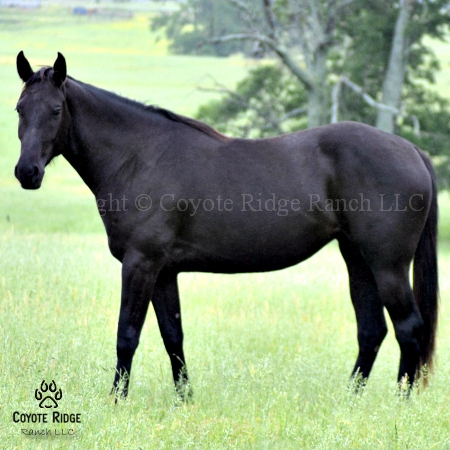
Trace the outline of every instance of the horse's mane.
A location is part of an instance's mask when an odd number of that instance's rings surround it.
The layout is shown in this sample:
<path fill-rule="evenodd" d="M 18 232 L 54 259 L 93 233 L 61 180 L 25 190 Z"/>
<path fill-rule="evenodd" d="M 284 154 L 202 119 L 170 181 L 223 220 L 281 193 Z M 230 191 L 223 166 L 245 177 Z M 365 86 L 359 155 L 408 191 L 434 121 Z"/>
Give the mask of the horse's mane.
<path fill-rule="evenodd" d="M 143 105 L 147 111 L 159 114 L 175 122 L 181 123 L 200 131 L 209 136 L 223 142 L 228 141 L 230 138 L 212 127 L 200 121 L 178 114 L 166 109 L 157 106 L 151 105 Z"/>
<path fill-rule="evenodd" d="M 231 139 L 212 127 L 200 121 L 178 114 L 166 109 L 153 105 L 147 105 L 143 103 L 120 96 L 114 93 L 83 82 L 78 81 L 71 77 L 68 78 L 88 89 L 93 91 L 100 92 L 105 95 L 130 105 L 137 107 L 146 111 L 160 115 L 174 122 L 183 124 L 195 129 L 217 140 L 224 142 Z M 51 79 L 52 67 L 47 66 L 43 66 L 25 83 L 24 90 L 34 83 L 40 82 L 46 79 L 50 81 Z"/>

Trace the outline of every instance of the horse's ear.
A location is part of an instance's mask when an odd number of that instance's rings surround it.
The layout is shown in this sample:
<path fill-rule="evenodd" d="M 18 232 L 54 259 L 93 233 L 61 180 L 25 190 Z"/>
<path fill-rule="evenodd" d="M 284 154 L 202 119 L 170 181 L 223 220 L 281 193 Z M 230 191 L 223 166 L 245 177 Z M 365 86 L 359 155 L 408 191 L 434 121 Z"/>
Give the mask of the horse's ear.
<path fill-rule="evenodd" d="M 17 66 L 17 70 L 20 77 L 24 82 L 26 82 L 31 78 L 34 73 L 28 61 L 24 55 L 23 51 L 20 51 L 18 55 L 17 56 L 16 64 Z"/>
<path fill-rule="evenodd" d="M 67 73 L 66 62 L 64 56 L 60 53 L 58 51 L 58 56 L 54 64 L 53 69 L 53 79 L 57 86 L 59 86 L 65 81 Z"/>

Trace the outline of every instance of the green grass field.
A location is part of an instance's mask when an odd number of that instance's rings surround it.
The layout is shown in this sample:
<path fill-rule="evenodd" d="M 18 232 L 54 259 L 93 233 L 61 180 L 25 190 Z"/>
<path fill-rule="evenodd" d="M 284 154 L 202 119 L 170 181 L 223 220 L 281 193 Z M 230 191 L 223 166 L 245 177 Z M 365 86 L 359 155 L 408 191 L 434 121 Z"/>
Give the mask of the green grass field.
<path fill-rule="evenodd" d="M 287 449 L 450 449 L 450 345 L 449 282 L 446 276 L 450 269 L 450 196 L 442 193 L 440 230 L 441 314 L 436 373 L 428 389 L 404 402 L 395 394 L 399 352 L 392 328 L 383 344 L 366 390 L 358 398 L 346 387 L 357 354 L 356 325 L 348 292 L 346 271 L 336 245 L 331 244 L 305 263 L 282 272 L 252 275 L 182 274 L 180 278 L 186 354 L 194 392 L 194 403 L 179 405 L 173 391 L 169 362 L 160 337 L 153 311 L 149 312 L 134 362 L 129 399 L 116 405 L 108 394 L 114 374 L 116 329 L 120 302 L 120 265 L 110 254 L 94 199 L 75 172 L 60 158 L 47 169 L 43 187 L 38 191 L 22 191 L 12 172 L 19 154 L 15 105 L 22 86 L 15 71 L 15 56 L 23 49 L 34 66 L 53 63 L 58 50 L 65 54 L 71 76 L 143 101 L 154 103 L 188 115 L 212 96 L 195 90 L 215 77 L 232 86 L 253 64 L 238 57 L 224 59 L 167 55 L 167 43 L 148 32 L 148 14 L 136 14 L 133 20 L 110 22 L 72 16 L 65 10 L 54 8 L 31 13 L 0 8 L 0 448 L 5 449 Z M 33 395 L 43 379 L 54 380 L 64 393 L 58 411 L 81 414 L 81 424 L 59 426 L 59 430 L 75 429 L 75 435 L 25 436 L 20 430 L 57 427 L 13 422 L 13 412 L 42 413 Z M 438 79 L 444 83 L 448 78 L 448 69 Z"/>

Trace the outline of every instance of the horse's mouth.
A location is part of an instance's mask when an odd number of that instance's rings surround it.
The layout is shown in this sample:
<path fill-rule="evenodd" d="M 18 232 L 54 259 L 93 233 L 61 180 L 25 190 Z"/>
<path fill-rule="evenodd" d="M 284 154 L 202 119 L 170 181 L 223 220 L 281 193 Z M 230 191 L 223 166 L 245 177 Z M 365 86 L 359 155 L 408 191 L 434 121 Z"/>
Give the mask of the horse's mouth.
<path fill-rule="evenodd" d="M 42 183 L 41 179 L 37 182 L 22 182 L 21 180 L 21 187 L 26 190 L 35 190 L 39 189 Z"/>

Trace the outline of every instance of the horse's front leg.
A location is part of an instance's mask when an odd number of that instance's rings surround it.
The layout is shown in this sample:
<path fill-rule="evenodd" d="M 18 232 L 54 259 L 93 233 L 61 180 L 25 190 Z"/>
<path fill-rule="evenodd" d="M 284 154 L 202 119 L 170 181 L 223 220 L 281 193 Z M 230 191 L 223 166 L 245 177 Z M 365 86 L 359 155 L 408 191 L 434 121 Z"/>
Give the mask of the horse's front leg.
<path fill-rule="evenodd" d="M 171 362 L 173 377 L 176 389 L 182 399 L 187 400 L 192 394 L 189 384 L 183 349 L 183 336 L 179 295 L 177 283 L 177 273 L 163 268 L 158 277 L 154 291 L 152 301 L 163 341 Z"/>
<path fill-rule="evenodd" d="M 117 337 L 117 363 L 113 391 L 116 395 L 127 396 L 133 356 L 139 343 L 140 334 L 142 329 L 156 280 L 158 271 L 155 262 L 147 258 L 139 252 L 131 252 L 125 256 L 122 262 L 122 284 L 121 303 Z"/>

